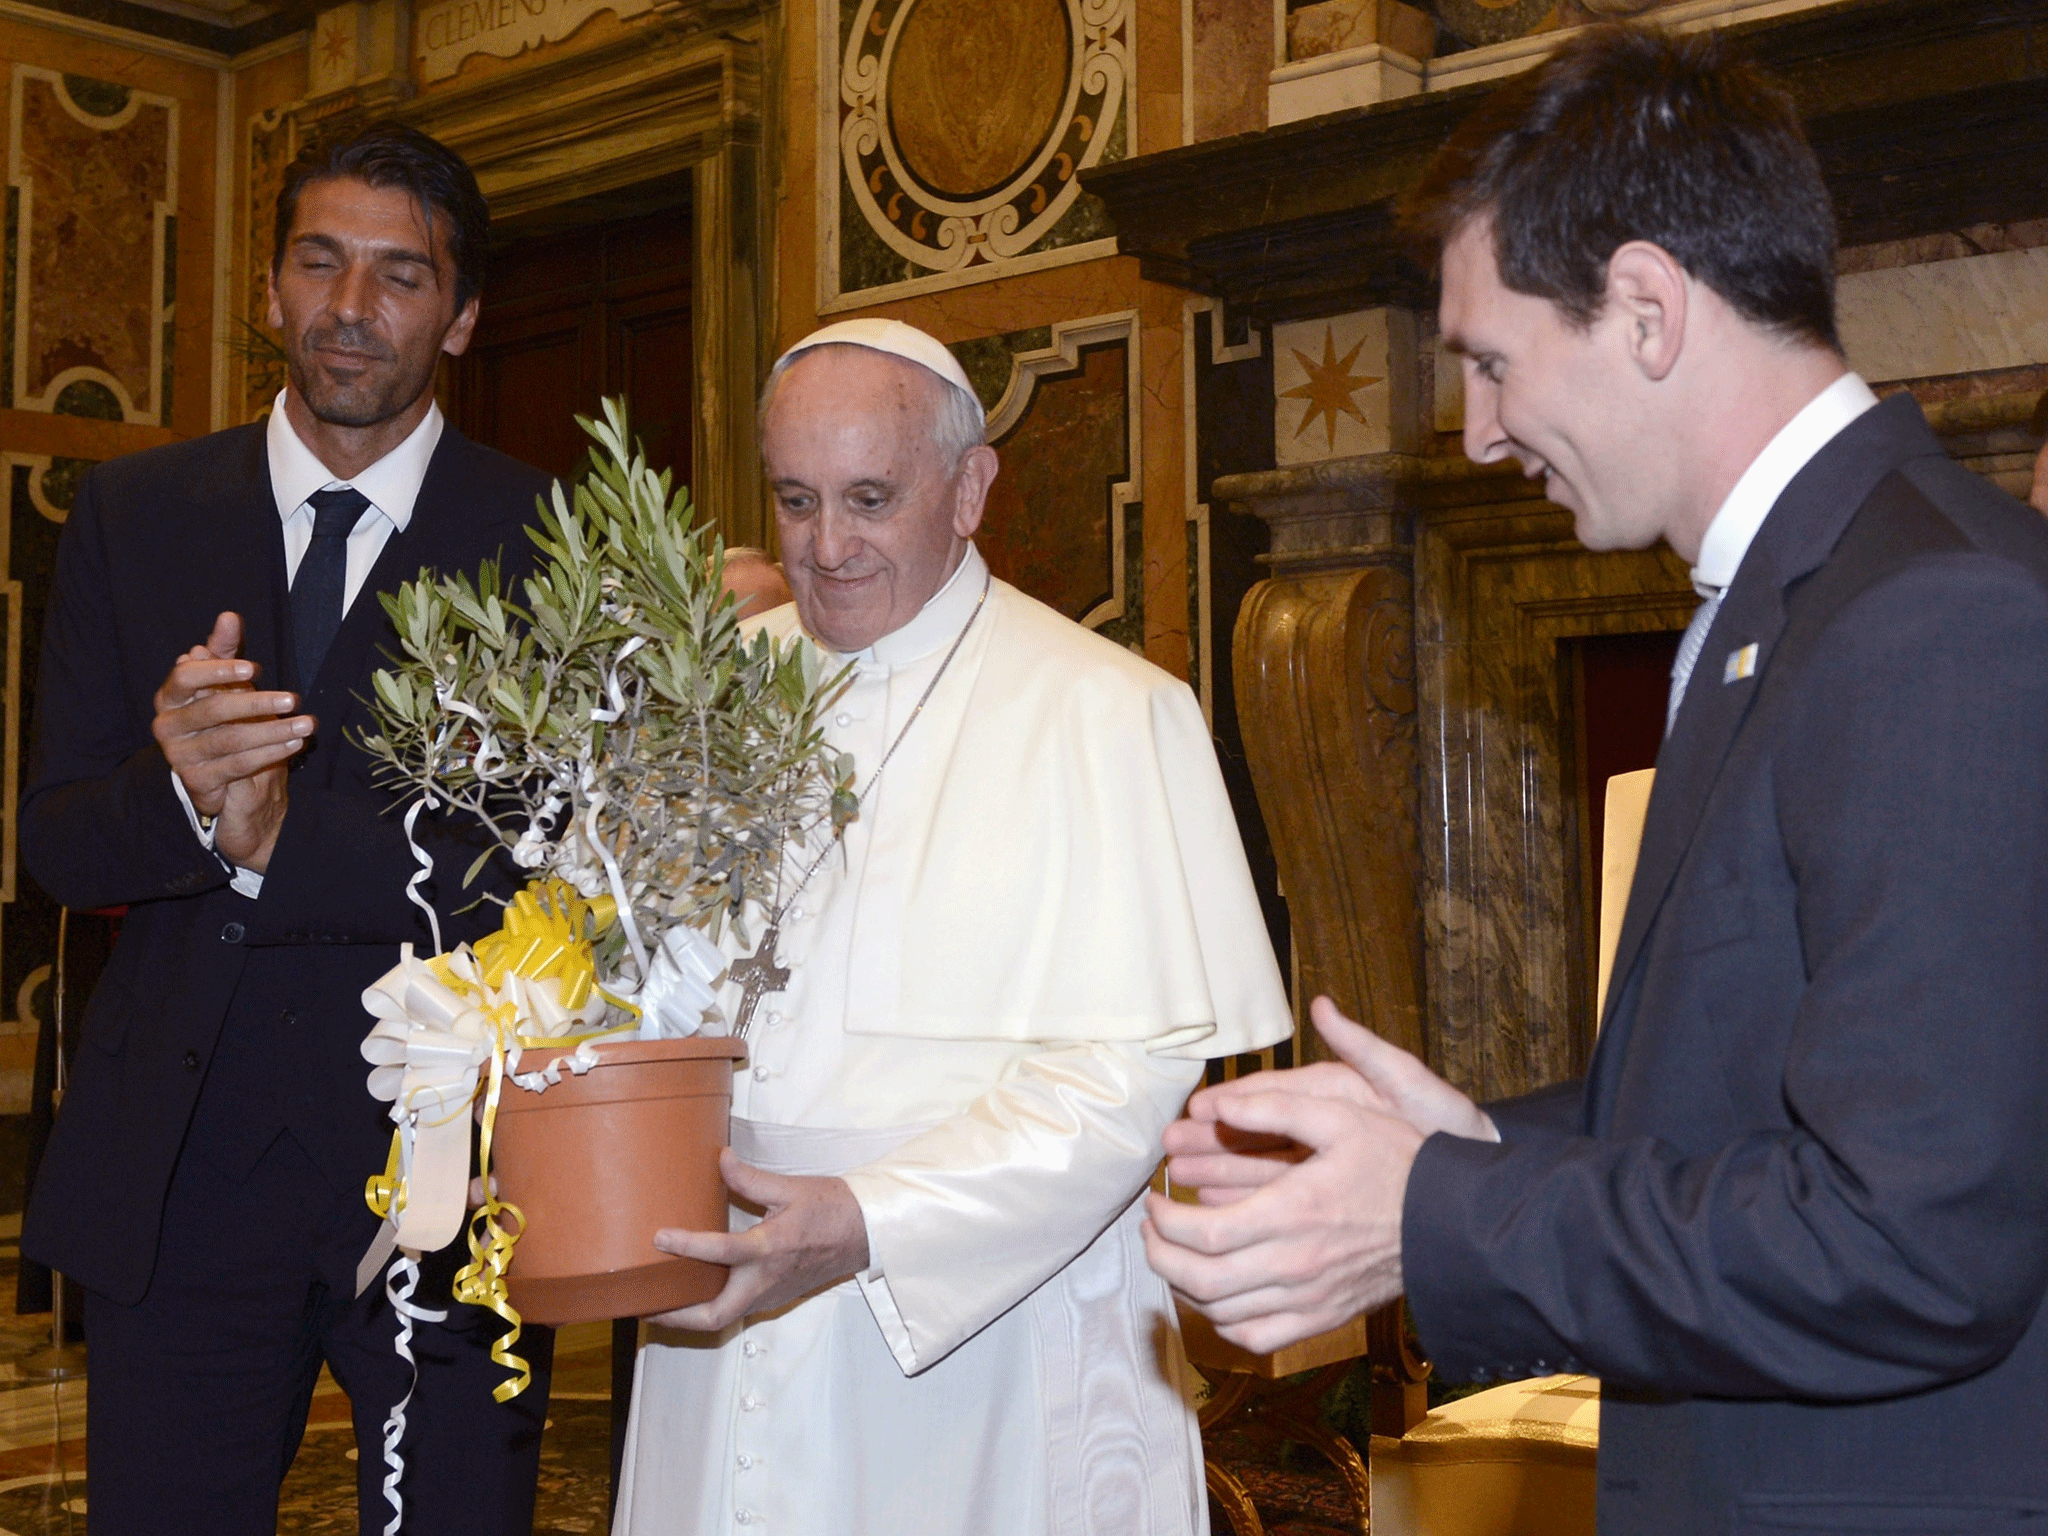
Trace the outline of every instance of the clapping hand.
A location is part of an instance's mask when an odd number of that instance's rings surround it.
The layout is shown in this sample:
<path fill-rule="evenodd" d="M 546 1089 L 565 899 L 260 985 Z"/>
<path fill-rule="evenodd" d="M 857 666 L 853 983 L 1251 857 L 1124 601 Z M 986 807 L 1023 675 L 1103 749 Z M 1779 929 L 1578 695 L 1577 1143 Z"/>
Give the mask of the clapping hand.
<path fill-rule="evenodd" d="M 1153 1268 L 1235 1344 L 1263 1352 L 1324 1332 L 1401 1294 L 1400 1227 L 1408 1172 L 1424 1138 L 1438 1132 L 1495 1141 L 1495 1128 L 1477 1106 L 1411 1056 L 1343 1016 L 1327 998 L 1317 998 L 1310 1011 L 1319 1033 L 1340 1060 L 1280 1073 L 1254 1073 L 1197 1093 L 1184 1118 L 1165 1132 L 1171 1180 L 1198 1188 L 1199 1205 L 1150 1196 L 1144 1238 Z"/>
<path fill-rule="evenodd" d="M 316 726 L 312 716 L 292 713 L 299 701 L 292 693 L 256 690 L 257 665 L 239 656 L 243 637 L 242 620 L 232 611 L 219 614 L 207 641 L 180 656 L 155 695 L 152 733 L 200 816 L 218 818 L 214 846 L 230 862 L 261 872 L 267 865 L 286 807 L 286 763 L 302 749 Z"/>

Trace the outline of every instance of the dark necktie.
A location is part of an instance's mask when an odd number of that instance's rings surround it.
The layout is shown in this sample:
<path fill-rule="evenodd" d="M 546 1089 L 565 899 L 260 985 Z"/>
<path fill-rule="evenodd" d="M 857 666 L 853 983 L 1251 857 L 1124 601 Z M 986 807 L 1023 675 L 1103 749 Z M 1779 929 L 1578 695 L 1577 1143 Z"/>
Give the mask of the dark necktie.
<path fill-rule="evenodd" d="M 353 487 L 312 492 L 307 501 L 315 510 L 314 532 L 289 588 L 300 688 L 310 690 L 343 619 L 347 566 L 347 540 L 370 501 Z"/>

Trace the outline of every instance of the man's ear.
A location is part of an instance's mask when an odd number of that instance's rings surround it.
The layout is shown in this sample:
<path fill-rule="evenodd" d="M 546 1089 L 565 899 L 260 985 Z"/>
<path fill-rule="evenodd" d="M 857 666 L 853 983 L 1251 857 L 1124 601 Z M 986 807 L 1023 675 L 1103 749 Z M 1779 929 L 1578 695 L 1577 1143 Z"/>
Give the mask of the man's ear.
<path fill-rule="evenodd" d="M 267 278 L 267 322 L 272 330 L 281 333 L 284 327 L 285 322 L 277 287 L 277 270 L 273 266 Z"/>
<path fill-rule="evenodd" d="M 952 523 L 954 534 L 961 539 L 972 538 L 982 522 L 986 497 L 999 468 L 998 454 L 992 447 L 981 445 L 970 449 L 963 458 L 955 475 L 955 501 Z"/>
<path fill-rule="evenodd" d="M 460 356 L 468 347 L 479 315 L 479 298 L 473 295 L 454 318 L 441 343 L 441 350 L 451 356 Z"/>
<path fill-rule="evenodd" d="M 1620 246 L 1609 260 L 1604 310 L 1625 326 L 1623 343 L 1636 367 L 1652 382 L 1662 381 L 1676 365 L 1683 349 L 1689 315 L 1690 282 L 1684 268 L 1664 248 L 1640 239 Z"/>

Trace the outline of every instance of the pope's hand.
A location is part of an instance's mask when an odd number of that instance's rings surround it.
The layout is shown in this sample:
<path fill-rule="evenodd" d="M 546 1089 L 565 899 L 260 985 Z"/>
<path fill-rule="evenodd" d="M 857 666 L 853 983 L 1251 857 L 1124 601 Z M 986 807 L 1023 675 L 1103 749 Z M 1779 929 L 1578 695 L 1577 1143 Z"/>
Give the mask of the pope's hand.
<path fill-rule="evenodd" d="M 731 1234 L 665 1229 L 656 1232 L 654 1246 L 664 1252 L 730 1267 L 728 1282 L 715 1299 L 650 1318 L 656 1324 L 698 1331 L 719 1331 L 749 1316 L 772 1311 L 860 1272 L 869 1264 L 868 1240 L 861 1209 L 845 1180 L 835 1177 L 787 1177 L 751 1167 L 727 1147 L 720 1156 L 720 1172 L 731 1193 L 765 1208 L 765 1219 L 745 1231 Z"/>

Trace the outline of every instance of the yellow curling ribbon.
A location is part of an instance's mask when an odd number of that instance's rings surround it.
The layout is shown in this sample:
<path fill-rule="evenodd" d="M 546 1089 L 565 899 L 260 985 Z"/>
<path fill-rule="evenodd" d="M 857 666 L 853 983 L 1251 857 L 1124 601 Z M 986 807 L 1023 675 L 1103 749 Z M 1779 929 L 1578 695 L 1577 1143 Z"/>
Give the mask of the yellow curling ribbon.
<path fill-rule="evenodd" d="M 642 1010 L 598 985 L 594 951 L 597 938 L 617 919 L 616 905 L 610 897 L 586 899 L 560 879 L 532 881 L 508 906 L 500 929 L 471 945 L 476 981 L 463 976 L 446 953 L 424 962 L 435 978 L 452 991 L 474 1000 L 490 1026 L 487 1082 L 481 1085 L 479 1168 L 486 1199 L 470 1216 L 464 1231 L 472 1260 L 453 1279 L 453 1299 L 492 1310 L 510 1326 L 490 1350 L 494 1361 L 512 1374 L 492 1390 L 501 1404 L 522 1393 L 531 1382 L 530 1364 L 513 1350 L 524 1325 L 510 1301 L 506 1275 L 525 1219 L 518 1207 L 499 1199 L 491 1183 L 492 1148 L 508 1050 L 571 1047 L 634 1032 Z M 576 1014 L 596 995 L 628 1013 L 632 1022 L 615 1027 L 556 1035 L 523 1034 L 512 1004 L 490 1000 L 509 975 L 535 981 L 554 979 L 563 1011 Z M 366 1181 L 366 1201 L 378 1216 L 392 1220 L 404 1204 L 400 1133 L 395 1133 L 385 1172 Z M 465 1114 L 474 1097 L 455 1112 Z"/>
<path fill-rule="evenodd" d="M 385 1169 L 381 1175 L 373 1175 L 366 1182 L 366 1200 L 372 1212 L 384 1220 L 394 1220 L 403 1205 L 399 1176 L 403 1132 L 395 1129 Z"/>
<path fill-rule="evenodd" d="M 479 1169 L 485 1195 L 484 1203 L 471 1215 L 466 1234 L 472 1261 L 454 1277 L 452 1292 L 455 1300 L 488 1308 L 509 1323 L 509 1330 L 491 1345 L 492 1360 L 513 1375 L 493 1388 L 494 1399 L 503 1404 L 519 1394 L 531 1383 L 531 1368 L 524 1358 L 511 1352 L 522 1331 L 522 1321 L 509 1300 L 506 1277 L 517 1236 L 526 1223 L 522 1211 L 498 1198 L 492 1185 L 490 1167 L 494 1127 L 503 1081 L 504 1052 L 501 1042 L 492 1052 L 479 1143 Z M 501 1218 L 508 1215 L 517 1225 L 508 1233 Z"/>

